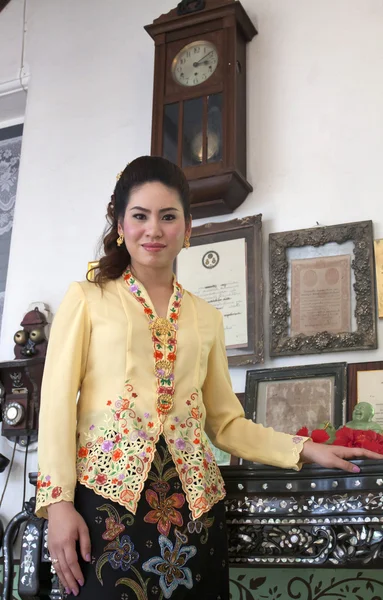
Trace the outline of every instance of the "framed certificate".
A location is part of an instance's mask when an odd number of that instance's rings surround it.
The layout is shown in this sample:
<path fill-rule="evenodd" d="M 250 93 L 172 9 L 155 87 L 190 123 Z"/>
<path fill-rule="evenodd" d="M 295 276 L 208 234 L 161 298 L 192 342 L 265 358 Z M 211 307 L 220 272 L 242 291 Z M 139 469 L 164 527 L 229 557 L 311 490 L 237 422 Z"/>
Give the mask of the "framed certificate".
<path fill-rule="evenodd" d="M 224 325 L 228 361 L 230 366 L 241 366 L 263 362 L 263 336 L 262 313 L 263 286 L 262 275 L 262 226 L 261 215 L 219 223 L 210 223 L 192 229 L 191 246 L 188 250 L 183 250 L 177 258 L 176 270 L 178 279 L 185 289 L 206 300 L 222 312 Z"/>
<path fill-rule="evenodd" d="M 324 227 L 270 234 L 269 242 L 270 260 L 270 357 L 300 354 L 307 354 L 351 350 L 362 350 L 375 349 L 377 345 L 373 235 L 372 220 Z"/>
<path fill-rule="evenodd" d="M 383 361 L 373 361 L 369 362 L 348 364 L 348 420 L 352 420 L 352 413 L 357 402 L 366 402 L 372 405 L 375 413 L 374 420 L 383 426 Z"/>

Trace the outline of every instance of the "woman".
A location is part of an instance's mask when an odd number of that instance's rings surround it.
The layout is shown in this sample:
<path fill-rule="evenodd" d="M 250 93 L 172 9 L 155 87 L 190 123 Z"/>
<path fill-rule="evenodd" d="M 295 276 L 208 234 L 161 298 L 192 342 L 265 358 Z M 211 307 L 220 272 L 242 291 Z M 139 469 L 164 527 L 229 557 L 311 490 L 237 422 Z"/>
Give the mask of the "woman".
<path fill-rule="evenodd" d="M 206 302 L 183 290 L 173 277 L 173 262 L 183 247 L 188 248 L 191 229 L 189 187 L 181 170 L 163 158 L 141 157 L 129 164 L 118 179 L 108 210 L 110 228 L 104 240 L 105 255 L 100 262 L 95 282 L 72 283 L 55 318 L 50 339 L 43 384 L 40 423 L 37 515 L 49 517 L 49 550 L 53 563 L 67 594 L 88 599 L 180 599 L 229 600 L 223 481 L 210 448 L 207 436 L 218 448 L 249 460 L 298 470 L 302 462 L 316 462 L 325 466 L 355 471 L 359 469 L 345 460 L 352 457 L 380 457 L 368 451 L 318 445 L 305 438 L 278 433 L 247 420 L 230 384 L 221 314 Z"/>

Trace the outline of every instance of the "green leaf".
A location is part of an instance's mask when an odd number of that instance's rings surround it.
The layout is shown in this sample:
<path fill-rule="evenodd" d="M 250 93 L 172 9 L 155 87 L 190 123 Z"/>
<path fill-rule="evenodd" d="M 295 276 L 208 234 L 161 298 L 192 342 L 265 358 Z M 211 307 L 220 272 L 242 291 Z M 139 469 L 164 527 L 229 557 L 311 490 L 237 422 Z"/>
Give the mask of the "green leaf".
<path fill-rule="evenodd" d="M 167 470 L 163 477 L 164 480 L 167 481 L 173 478 L 178 476 L 178 474 L 175 468 L 170 468 L 172 469 Z"/>
<path fill-rule="evenodd" d="M 98 507 L 97 508 L 98 511 L 104 511 L 108 513 L 108 516 L 114 518 L 114 520 L 118 523 L 120 523 L 120 519 L 119 515 L 117 511 L 112 505 L 108 504 L 103 504 L 102 506 Z"/>
<path fill-rule="evenodd" d="M 101 574 L 102 569 L 104 565 L 108 562 L 108 558 L 109 554 L 107 553 L 102 554 L 96 564 L 96 575 L 102 586 L 103 582 Z"/>
<path fill-rule="evenodd" d="M 371 582 L 372 581 L 368 581 L 366 585 L 366 589 L 370 590 L 373 594 L 374 592 L 374 587 Z"/>

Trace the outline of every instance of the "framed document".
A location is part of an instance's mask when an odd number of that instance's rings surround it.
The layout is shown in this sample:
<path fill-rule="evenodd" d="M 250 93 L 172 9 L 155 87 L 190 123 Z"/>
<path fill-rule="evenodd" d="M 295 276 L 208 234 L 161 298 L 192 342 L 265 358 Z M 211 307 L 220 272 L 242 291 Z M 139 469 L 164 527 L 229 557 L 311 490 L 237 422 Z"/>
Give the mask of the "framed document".
<path fill-rule="evenodd" d="M 261 224 L 261 215 L 220 223 L 210 223 L 193 229 L 190 248 L 181 252 L 177 259 L 176 267 L 178 280 L 186 289 L 209 302 L 222 312 L 225 331 L 226 346 L 229 366 L 240 366 L 263 362 L 262 298 L 263 294 L 261 245 L 262 245 Z"/>
<path fill-rule="evenodd" d="M 352 413 L 357 402 L 368 402 L 374 407 L 375 413 L 374 421 L 378 422 L 383 427 L 383 361 L 375 361 L 371 362 L 348 364 L 348 396 L 347 400 L 348 416 L 348 420 L 352 420 Z"/>
<path fill-rule="evenodd" d="M 271 369 L 249 370 L 247 373 L 245 399 L 245 409 L 246 417 L 264 425 L 285 433 L 294 434 L 303 426 L 307 426 L 309 430 L 315 429 L 322 423 L 329 421 L 336 427 L 343 425 L 346 417 L 346 363 L 331 363 L 314 365 Z"/>
<path fill-rule="evenodd" d="M 373 237 L 371 220 L 333 226 L 270 234 L 269 242 L 270 256 L 270 356 L 317 353 L 336 351 L 373 349 L 377 347 L 375 293 Z"/>

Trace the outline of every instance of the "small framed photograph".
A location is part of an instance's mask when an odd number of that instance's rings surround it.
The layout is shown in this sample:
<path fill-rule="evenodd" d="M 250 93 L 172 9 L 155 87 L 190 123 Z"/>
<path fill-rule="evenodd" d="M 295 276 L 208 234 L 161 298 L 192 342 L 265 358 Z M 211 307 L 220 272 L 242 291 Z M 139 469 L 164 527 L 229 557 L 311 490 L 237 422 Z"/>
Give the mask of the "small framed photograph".
<path fill-rule="evenodd" d="M 377 348 L 374 256 L 372 220 L 353 223 L 271 234 L 269 239 L 270 261 L 270 357 L 349 350 L 364 350 Z"/>
<path fill-rule="evenodd" d="M 302 426 L 307 426 L 310 431 L 327 422 L 331 423 L 337 428 L 345 424 L 346 414 L 346 391 L 347 365 L 343 362 L 271 369 L 251 370 L 247 372 L 245 400 L 245 409 L 246 417 L 267 427 L 271 427 L 278 431 L 294 435 Z"/>
<path fill-rule="evenodd" d="M 367 402 L 373 406 L 375 413 L 374 420 L 383 427 L 383 361 L 368 362 L 348 364 L 348 377 L 347 420 L 352 420 L 352 414 L 356 404 L 359 402 Z"/>
<path fill-rule="evenodd" d="M 223 316 L 228 360 L 230 366 L 241 366 L 263 362 L 264 355 L 263 340 L 263 307 L 262 250 L 262 226 L 261 215 L 219 223 L 210 223 L 193 229 L 190 241 L 192 246 L 178 255 L 176 265 L 178 280 L 187 290 L 204 299 L 220 310 Z"/>

